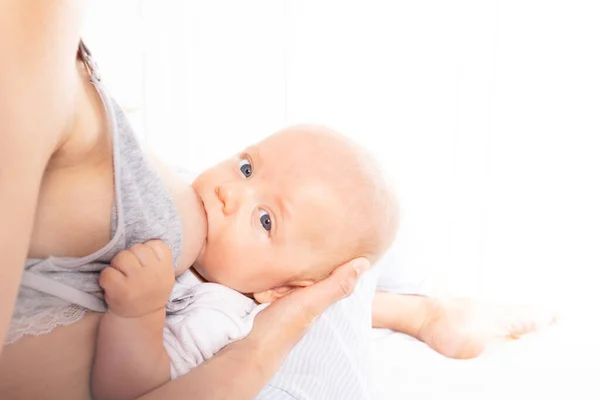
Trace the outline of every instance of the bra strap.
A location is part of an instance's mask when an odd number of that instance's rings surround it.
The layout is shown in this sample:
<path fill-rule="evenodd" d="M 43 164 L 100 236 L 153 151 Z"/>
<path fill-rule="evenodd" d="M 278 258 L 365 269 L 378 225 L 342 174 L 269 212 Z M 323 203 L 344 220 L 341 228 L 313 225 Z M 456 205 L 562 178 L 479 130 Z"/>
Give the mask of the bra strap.
<path fill-rule="evenodd" d="M 92 55 L 89 49 L 82 40 L 80 40 L 78 49 L 77 56 L 84 64 L 92 80 L 99 82 L 101 81 L 97 63 L 93 60 Z"/>
<path fill-rule="evenodd" d="M 107 312 L 106 304 L 100 299 L 86 292 L 74 288 L 70 286 L 42 275 L 28 271 L 24 271 L 21 283 L 21 285 L 38 291 L 53 296 L 96 312 Z"/>

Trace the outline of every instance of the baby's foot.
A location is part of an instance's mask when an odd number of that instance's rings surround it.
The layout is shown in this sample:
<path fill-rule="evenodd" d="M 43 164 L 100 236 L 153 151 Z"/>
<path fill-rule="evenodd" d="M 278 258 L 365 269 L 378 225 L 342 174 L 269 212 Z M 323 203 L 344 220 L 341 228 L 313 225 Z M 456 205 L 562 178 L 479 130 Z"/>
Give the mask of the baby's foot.
<path fill-rule="evenodd" d="M 419 331 L 418 338 L 442 355 L 452 358 L 463 359 L 473 358 L 481 354 L 488 344 L 503 340 L 517 339 L 524 335 L 538 330 L 556 321 L 555 314 L 543 312 L 532 307 L 514 306 L 501 306 L 489 303 L 480 303 L 473 300 L 459 298 L 446 300 L 436 300 L 432 311 Z"/>

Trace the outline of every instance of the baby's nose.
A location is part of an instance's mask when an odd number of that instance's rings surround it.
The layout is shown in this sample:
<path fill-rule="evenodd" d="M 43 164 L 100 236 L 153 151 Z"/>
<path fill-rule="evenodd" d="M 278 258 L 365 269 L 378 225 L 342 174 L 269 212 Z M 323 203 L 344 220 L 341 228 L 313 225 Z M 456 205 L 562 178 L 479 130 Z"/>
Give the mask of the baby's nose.
<path fill-rule="evenodd" d="M 235 195 L 233 185 L 220 185 L 215 188 L 215 192 L 219 200 L 222 204 L 222 210 L 225 215 L 229 215 L 234 214 L 238 207 L 238 200 Z"/>

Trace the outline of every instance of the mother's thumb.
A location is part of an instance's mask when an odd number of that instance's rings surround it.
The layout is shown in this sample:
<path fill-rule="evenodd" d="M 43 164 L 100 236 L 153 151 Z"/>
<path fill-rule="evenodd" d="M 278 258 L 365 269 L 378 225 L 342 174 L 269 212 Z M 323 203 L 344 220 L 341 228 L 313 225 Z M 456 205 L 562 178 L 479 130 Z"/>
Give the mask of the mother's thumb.
<path fill-rule="evenodd" d="M 326 301 L 329 305 L 335 302 L 351 295 L 353 292 L 359 279 L 366 270 L 370 269 L 370 263 L 366 258 L 360 257 L 353 260 L 339 267 L 326 279 L 328 288 L 325 292 L 328 297 Z"/>
<path fill-rule="evenodd" d="M 325 311 L 330 306 L 334 303 L 352 294 L 361 275 L 370 268 L 370 262 L 365 258 L 361 257 L 352 260 L 338 267 L 326 278 L 310 286 L 298 289 L 273 304 L 274 309 L 281 308 L 285 304 L 292 304 L 296 311 L 294 314 L 296 320 L 309 325 Z"/>

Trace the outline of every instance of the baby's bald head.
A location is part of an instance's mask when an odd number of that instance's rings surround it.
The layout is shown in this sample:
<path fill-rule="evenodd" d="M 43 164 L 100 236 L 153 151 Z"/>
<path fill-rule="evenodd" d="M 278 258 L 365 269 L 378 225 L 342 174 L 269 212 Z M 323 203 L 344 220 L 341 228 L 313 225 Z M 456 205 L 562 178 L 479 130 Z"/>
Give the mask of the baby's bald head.
<path fill-rule="evenodd" d="M 238 155 L 219 164 L 201 174 L 192 185 L 202 201 L 208 220 L 207 238 L 203 251 L 194 266 L 206 280 L 223 284 L 244 293 L 254 293 L 258 301 L 269 301 L 289 288 L 308 285 L 324 278 L 336 267 L 358 257 L 367 257 L 373 264 L 388 248 L 394 239 L 398 224 L 398 206 L 394 192 L 386 182 L 374 158 L 362 148 L 343 136 L 326 127 L 311 125 L 297 125 L 283 130 L 250 147 Z"/>
<path fill-rule="evenodd" d="M 297 153 L 288 160 L 303 170 L 297 172 L 329 187 L 334 198 L 337 210 L 331 210 L 329 216 L 337 227 L 324 241 L 321 235 L 313 235 L 315 251 L 319 252 L 319 247 L 326 249 L 330 258 L 324 266 L 326 275 L 330 272 L 330 268 L 356 257 L 363 256 L 367 258 L 373 263 L 388 249 L 396 236 L 399 220 L 399 209 L 395 192 L 387 181 L 376 159 L 365 149 L 334 130 L 318 125 L 297 125 L 285 129 L 266 139 L 286 142 L 291 153 Z"/>

